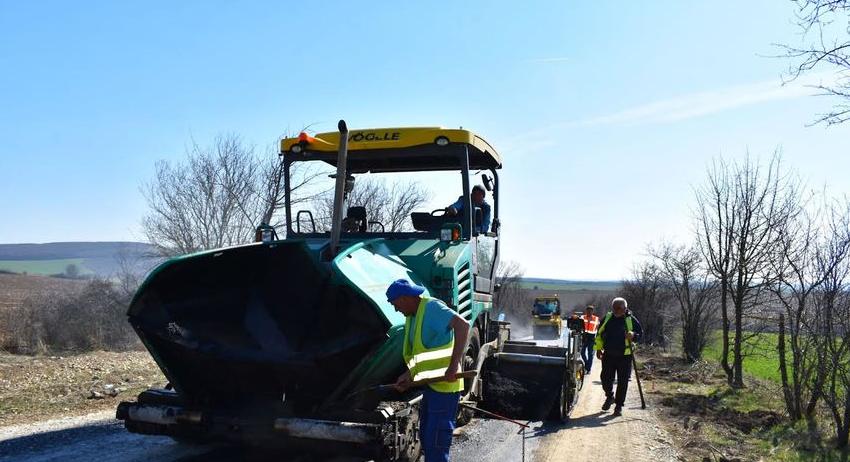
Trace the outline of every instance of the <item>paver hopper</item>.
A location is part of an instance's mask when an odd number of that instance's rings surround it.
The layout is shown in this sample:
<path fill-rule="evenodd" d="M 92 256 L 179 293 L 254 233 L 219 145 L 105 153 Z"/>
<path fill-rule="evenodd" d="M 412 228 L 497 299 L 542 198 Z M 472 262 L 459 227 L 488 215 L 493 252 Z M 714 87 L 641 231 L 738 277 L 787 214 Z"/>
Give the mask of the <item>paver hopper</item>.
<path fill-rule="evenodd" d="M 483 383 L 481 408 L 513 419 L 566 421 L 577 402 L 584 379 L 584 370 L 580 357 L 582 325 L 570 320 L 564 334 L 560 339 L 542 344 L 529 341 L 509 341 L 509 335 L 502 335 L 483 360 L 481 379 Z M 501 331 L 509 330 L 502 324 Z"/>

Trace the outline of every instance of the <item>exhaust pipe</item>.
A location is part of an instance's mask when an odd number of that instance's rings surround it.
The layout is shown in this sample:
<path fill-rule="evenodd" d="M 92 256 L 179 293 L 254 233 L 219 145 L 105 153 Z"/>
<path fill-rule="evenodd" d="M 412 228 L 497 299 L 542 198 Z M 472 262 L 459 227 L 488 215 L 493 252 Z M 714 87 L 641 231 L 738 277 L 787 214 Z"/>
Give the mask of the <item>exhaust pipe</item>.
<path fill-rule="evenodd" d="M 347 171 L 346 165 L 347 161 L 348 129 L 344 120 L 339 120 L 338 127 L 340 134 L 337 163 L 336 181 L 333 208 L 331 236 L 329 260 L 335 257 L 338 251 L 342 222 L 343 204 L 344 200 Z"/>

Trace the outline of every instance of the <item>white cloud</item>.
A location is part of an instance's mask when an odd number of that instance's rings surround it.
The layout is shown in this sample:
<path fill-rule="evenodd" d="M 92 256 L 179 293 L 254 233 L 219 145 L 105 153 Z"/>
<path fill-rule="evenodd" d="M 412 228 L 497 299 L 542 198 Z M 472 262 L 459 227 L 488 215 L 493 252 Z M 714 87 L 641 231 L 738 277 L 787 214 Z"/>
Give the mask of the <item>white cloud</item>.
<path fill-rule="evenodd" d="M 524 154 L 539 153 L 559 144 L 559 140 L 552 135 L 568 129 L 605 125 L 631 125 L 671 123 L 772 101 L 787 100 L 814 95 L 823 93 L 815 86 L 822 85 L 831 85 L 843 78 L 842 74 L 830 73 L 820 73 L 801 77 L 793 81 L 785 83 L 780 79 L 737 85 L 709 91 L 692 93 L 659 101 L 647 103 L 605 115 L 585 119 L 566 121 L 532 129 L 497 140 L 502 152 L 520 152 Z"/>
<path fill-rule="evenodd" d="M 579 121 L 580 125 L 635 124 L 660 123 L 670 123 L 725 111 L 746 106 L 813 95 L 818 92 L 813 86 L 834 82 L 838 76 L 834 74 L 812 74 L 784 84 L 780 79 L 740 85 L 715 90 L 684 95 L 669 99 L 640 105 L 610 114 Z"/>
<path fill-rule="evenodd" d="M 546 58 L 533 58 L 525 60 L 526 62 L 533 63 L 553 63 L 569 61 L 571 59 L 567 57 L 548 57 Z"/>

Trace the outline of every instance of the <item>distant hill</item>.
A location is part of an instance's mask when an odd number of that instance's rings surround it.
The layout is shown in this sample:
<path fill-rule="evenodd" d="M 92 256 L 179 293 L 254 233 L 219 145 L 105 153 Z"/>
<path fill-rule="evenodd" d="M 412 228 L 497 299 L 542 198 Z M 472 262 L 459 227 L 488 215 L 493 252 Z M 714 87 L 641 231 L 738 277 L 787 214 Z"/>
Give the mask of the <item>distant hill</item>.
<path fill-rule="evenodd" d="M 58 242 L 41 244 L 0 244 L 0 271 L 41 275 L 51 275 L 64 273 L 69 264 L 76 265 L 80 275 L 93 275 L 108 277 L 115 275 L 120 269 L 122 258 L 138 272 L 144 272 L 156 261 L 154 249 L 150 244 L 135 242 Z"/>
<path fill-rule="evenodd" d="M 531 278 L 525 277 L 521 279 L 522 288 L 552 291 L 613 291 L 619 289 L 621 281 L 593 281 L 571 280 L 552 279 L 542 278 Z"/>

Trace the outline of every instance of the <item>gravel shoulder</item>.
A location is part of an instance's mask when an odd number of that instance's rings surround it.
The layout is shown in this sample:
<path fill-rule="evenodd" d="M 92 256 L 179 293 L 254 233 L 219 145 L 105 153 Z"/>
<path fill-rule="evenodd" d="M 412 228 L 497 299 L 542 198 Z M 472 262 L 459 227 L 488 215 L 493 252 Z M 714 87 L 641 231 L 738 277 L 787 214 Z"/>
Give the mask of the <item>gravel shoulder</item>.
<path fill-rule="evenodd" d="M 82 416 L 100 411 L 113 411 L 120 400 L 134 397 L 141 391 L 153 386 L 162 387 L 166 380 L 148 353 L 143 351 L 115 352 L 98 352 L 64 356 L 29 356 L 0 354 L 0 427 L 71 416 Z"/>

